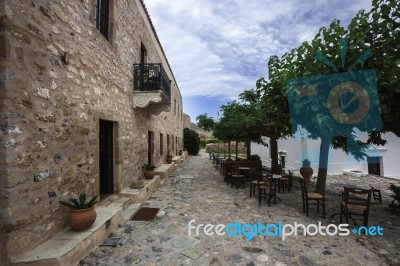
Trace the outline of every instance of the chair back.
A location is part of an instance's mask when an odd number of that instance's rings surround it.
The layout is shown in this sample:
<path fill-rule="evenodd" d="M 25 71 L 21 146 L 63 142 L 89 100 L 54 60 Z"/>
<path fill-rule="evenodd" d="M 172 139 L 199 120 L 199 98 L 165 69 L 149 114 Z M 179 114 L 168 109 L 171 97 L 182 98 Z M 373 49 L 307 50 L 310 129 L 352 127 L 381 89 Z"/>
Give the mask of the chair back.
<path fill-rule="evenodd" d="M 372 190 L 370 189 L 354 188 L 344 187 L 343 198 L 345 205 L 346 209 L 348 205 L 357 206 L 365 206 L 366 208 L 366 212 L 368 213 L 370 205 L 371 199 Z"/>
<path fill-rule="evenodd" d="M 305 179 L 299 178 L 299 181 L 301 189 L 302 196 L 303 200 L 308 198 L 307 186 L 305 181 L 303 180 Z"/>

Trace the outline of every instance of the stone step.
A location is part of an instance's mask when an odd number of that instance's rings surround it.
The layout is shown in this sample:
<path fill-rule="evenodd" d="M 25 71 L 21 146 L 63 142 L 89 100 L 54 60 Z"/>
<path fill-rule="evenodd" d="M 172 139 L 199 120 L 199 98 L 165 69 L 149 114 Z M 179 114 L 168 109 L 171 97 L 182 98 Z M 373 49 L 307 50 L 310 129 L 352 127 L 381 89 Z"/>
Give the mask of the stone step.
<path fill-rule="evenodd" d="M 110 234 L 116 230 L 118 226 L 123 220 L 123 211 L 122 207 L 100 206 L 96 208 L 97 216 L 95 223 L 88 229 L 84 231 L 76 232 L 68 228 L 65 229 L 34 249 L 24 254 L 13 261 L 14 265 L 35 266 L 53 266 L 58 265 L 63 266 L 78 265 L 80 260 L 88 255 L 100 245 Z"/>
<path fill-rule="evenodd" d="M 110 234 L 114 232 L 121 223 L 130 219 L 140 208 L 143 202 L 150 198 L 151 194 L 158 189 L 165 180 L 165 178 L 162 179 L 160 175 L 156 175 L 152 180 L 144 180 L 146 186 L 141 189 L 137 189 L 127 188 L 123 190 L 119 194 L 113 195 L 98 204 L 100 205 L 96 207 L 97 217 L 95 222 L 88 230 L 77 232 L 67 228 L 57 234 L 47 241 L 39 245 L 34 249 L 23 254 L 12 261 L 13 265 L 22 266 L 64 266 L 79 265 L 80 260 L 87 256 L 108 238 Z M 173 163 L 157 168 L 166 177 L 170 175 L 175 169 L 175 164 Z"/>
<path fill-rule="evenodd" d="M 141 207 L 141 203 L 146 201 L 150 197 L 153 192 L 159 188 L 161 179 L 158 175 L 150 180 L 144 180 L 146 186 L 141 189 L 133 189 L 129 188 L 125 189 L 118 195 L 113 195 L 105 200 L 96 208 L 97 216 L 96 220 L 92 227 L 84 231 L 77 232 L 73 231 L 69 228 L 65 229 L 34 249 L 24 254 L 13 261 L 13 265 L 24 266 L 51 266 L 55 265 L 63 266 L 78 265 L 80 260 L 86 257 L 102 243 L 112 233 L 116 230 L 119 224 L 130 219 Z"/>

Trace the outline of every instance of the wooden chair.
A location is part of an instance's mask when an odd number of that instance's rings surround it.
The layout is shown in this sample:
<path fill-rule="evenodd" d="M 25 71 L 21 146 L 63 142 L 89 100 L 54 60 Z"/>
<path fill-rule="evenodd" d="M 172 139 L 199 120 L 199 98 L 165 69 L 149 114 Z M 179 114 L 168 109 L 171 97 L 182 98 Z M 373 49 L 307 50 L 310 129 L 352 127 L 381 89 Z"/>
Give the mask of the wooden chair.
<path fill-rule="evenodd" d="M 242 183 L 245 187 L 245 183 L 246 177 L 239 169 L 239 166 L 237 165 L 232 165 L 231 168 L 231 187 L 236 186 L 237 188 L 238 189 L 241 184 L 242 186 Z"/>
<path fill-rule="evenodd" d="M 257 169 L 256 168 L 252 168 L 251 170 L 250 189 L 250 197 L 253 195 L 255 195 L 256 189 L 259 191 L 258 189 L 260 185 L 265 185 L 266 183 L 265 179 L 264 181 L 263 178 L 262 173 Z"/>
<path fill-rule="evenodd" d="M 374 187 L 370 185 L 372 192 L 372 194 L 374 201 L 379 201 L 380 204 L 382 204 L 382 198 L 380 189 L 374 188 Z"/>
<path fill-rule="evenodd" d="M 284 191 L 286 187 L 287 188 L 289 193 L 290 193 L 291 188 L 293 185 L 293 176 L 291 172 L 287 173 L 283 171 L 281 164 L 278 164 L 278 171 L 280 176 L 281 174 L 281 177 L 279 181 L 279 193 L 282 188 L 282 191 Z"/>
<path fill-rule="evenodd" d="M 344 216 L 347 224 L 349 216 L 353 221 L 355 225 L 357 225 L 356 220 L 363 220 L 364 226 L 368 227 L 368 221 L 369 211 L 371 199 L 372 189 L 351 188 L 345 187 L 343 193 L 340 212 L 340 222 L 341 224 Z"/>
<path fill-rule="evenodd" d="M 321 205 L 323 212 L 323 216 L 324 220 L 326 216 L 325 209 L 325 199 L 324 195 L 314 192 L 308 192 L 306 183 L 301 177 L 299 180 L 301 189 L 303 206 L 303 213 L 306 213 L 307 218 L 309 215 L 309 206 L 312 205 L 316 205 L 317 207 L 317 211 L 319 214 L 319 208 Z"/>
<path fill-rule="evenodd" d="M 267 199 L 268 206 L 270 206 L 272 200 L 274 197 L 274 203 L 276 204 L 277 195 L 276 182 L 278 181 L 271 179 L 273 178 L 268 178 L 268 181 L 265 181 L 265 184 L 262 184 L 258 186 L 259 202 L 259 204 L 260 206 L 263 198 Z"/>

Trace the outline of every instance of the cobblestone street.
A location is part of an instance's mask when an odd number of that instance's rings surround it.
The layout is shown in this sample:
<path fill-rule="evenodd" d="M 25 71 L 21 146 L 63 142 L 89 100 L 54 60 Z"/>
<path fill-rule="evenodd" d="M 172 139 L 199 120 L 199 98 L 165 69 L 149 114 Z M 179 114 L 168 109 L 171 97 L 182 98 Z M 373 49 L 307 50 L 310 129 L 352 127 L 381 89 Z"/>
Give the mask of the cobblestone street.
<path fill-rule="evenodd" d="M 224 182 L 221 174 L 212 164 L 207 154 L 203 152 L 196 156 L 189 157 L 142 206 L 160 208 L 159 214 L 153 221 L 147 222 L 128 221 L 122 224 L 112 236 L 120 239 L 115 247 L 101 246 L 82 261 L 80 265 L 250 265 L 399 265 L 400 254 L 398 250 L 400 235 L 399 217 L 388 206 L 390 198 L 387 189 L 390 182 L 399 183 L 383 178 L 367 177 L 360 183 L 360 178 L 336 176 L 328 177 L 327 192 L 327 220 L 311 206 L 309 218 L 302 214 L 301 192 L 294 188 L 291 193 L 285 192 L 277 195 L 283 200 L 268 207 L 264 200 L 259 207 L 257 197 L 249 197 L 249 188 L 233 189 Z M 192 229 L 192 236 L 188 236 L 188 224 L 193 218 L 197 221 L 192 225 L 205 224 L 227 224 L 235 222 L 255 224 L 259 221 L 266 223 L 277 223 L 281 221 L 285 224 L 302 223 L 306 225 L 320 222 L 324 225 L 339 224 L 339 215 L 329 218 L 334 213 L 339 212 L 340 197 L 338 188 L 342 183 L 372 184 L 383 190 L 383 205 L 373 202 L 370 212 L 370 225 L 379 225 L 384 228 L 384 236 L 357 236 L 352 233 L 348 236 L 292 236 L 283 241 L 281 237 L 257 236 L 246 242 L 246 236 L 206 236 L 202 229 L 197 237 Z M 351 222 L 349 228 L 354 228 Z"/>

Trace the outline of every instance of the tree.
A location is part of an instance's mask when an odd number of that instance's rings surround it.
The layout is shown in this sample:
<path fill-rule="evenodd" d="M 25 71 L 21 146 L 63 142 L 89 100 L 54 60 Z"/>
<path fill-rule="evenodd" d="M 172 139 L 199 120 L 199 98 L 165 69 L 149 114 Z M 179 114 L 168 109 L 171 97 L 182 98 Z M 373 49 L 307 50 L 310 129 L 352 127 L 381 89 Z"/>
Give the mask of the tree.
<path fill-rule="evenodd" d="M 258 128 L 256 117 L 257 115 L 253 103 L 247 102 L 232 101 L 221 106 L 222 117 L 220 119 L 216 124 L 214 131 L 214 136 L 224 141 L 228 142 L 229 152 L 230 152 L 230 141 L 236 141 L 236 144 L 239 142 L 246 142 L 247 152 L 247 157 L 249 157 L 251 153 L 251 149 L 250 142 L 262 142 L 261 135 Z M 236 146 L 236 158 L 238 157 L 237 146 Z"/>
<path fill-rule="evenodd" d="M 196 117 L 197 125 L 198 126 L 208 131 L 213 129 L 215 125 L 215 122 L 213 118 L 207 116 L 207 112 Z"/>
<path fill-rule="evenodd" d="M 365 115 L 365 119 L 356 123 L 351 127 L 345 123 L 337 123 L 327 111 L 331 108 L 332 102 L 327 101 L 327 92 L 322 89 L 308 101 L 299 101 L 295 103 L 293 108 L 300 114 L 307 114 L 307 119 L 292 122 L 292 127 L 302 126 L 310 133 L 309 137 L 314 139 L 321 138 L 320 157 L 316 192 L 324 193 L 326 181 L 329 147 L 339 148 L 359 159 L 365 156 L 365 149 L 371 144 L 380 145 L 386 143 L 381 138 L 381 133 L 391 131 L 399 136 L 400 128 L 397 122 L 400 118 L 400 114 L 396 110 L 397 103 L 400 99 L 399 73 L 400 67 L 399 46 L 400 4 L 395 0 L 374 0 L 371 12 L 360 11 L 351 22 L 347 29 L 343 28 L 338 20 L 334 20 L 328 29 L 323 27 L 309 45 L 306 41 L 299 47 L 284 55 L 281 60 L 285 62 L 285 67 L 288 72 L 288 77 L 293 79 L 320 75 L 337 74 L 348 71 L 352 76 L 357 70 L 374 69 L 376 72 L 383 125 L 382 130 L 378 127 L 372 129 L 370 121 L 380 121 L 379 113 L 370 111 Z M 339 100 L 346 103 L 340 108 L 363 103 L 359 101 L 353 102 L 354 95 L 344 95 Z M 357 137 L 355 129 L 362 131 L 369 131 L 369 137 L 367 142 L 363 143 Z M 295 83 L 288 86 L 288 94 L 295 98 L 296 88 Z M 369 49 L 372 51 L 372 58 L 368 59 L 368 53 L 363 53 Z M 317 109 L 324 110 L 315 116 Z M 370 96 L 372 107 L 375 99 Z M 366 79 L 372 79 L 370 74 Z M 343 41 L 346 38 L 348 42 Z"/>
<path fill-rule="evenodd" d="M 185 128 L 183 132 L 184 138 L 184 148 L 187 149 L 188 153 L 191 155 L 197 155 L 200 149 L 200 139 L 199 134 L 195 131 L 191 129 L 187 128 Z"/>

